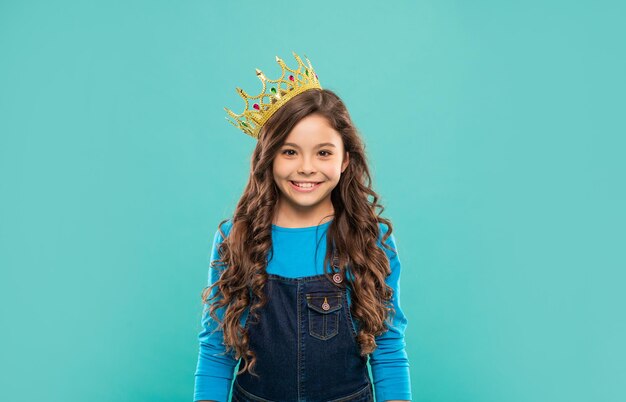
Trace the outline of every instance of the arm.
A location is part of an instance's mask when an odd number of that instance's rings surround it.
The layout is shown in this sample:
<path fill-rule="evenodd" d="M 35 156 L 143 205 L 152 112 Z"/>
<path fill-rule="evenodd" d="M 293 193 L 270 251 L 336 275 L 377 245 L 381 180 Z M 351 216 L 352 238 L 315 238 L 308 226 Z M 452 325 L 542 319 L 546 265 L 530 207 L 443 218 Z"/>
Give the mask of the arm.
<path fill-rule="evenodd" d="M 216 331 L 218 323 L 211 318 L 208 310 L 203 312 L 201 321 L 202 329 L 198 336 L 199 344 L 199 352 L 197 366 L 195 374 L 194 401 L 227 401 L 229 395 L 236 364 L 232 351 L 228 354 L 224 354 L 225 350 L 223 343 L 223 330 Z M 215 235 L 211 255 L 211 261 L 218 259 L 218 247 L 223 239 L 218 230 Z M 210 267 L 209 280 L 209 286 L 219 280 L 219 271 Z M 216 310 L 217 316 L 222 320 L 224 312 L 223 308 Z M 213 288 L 211 295 L 217 293 L 217 288 Z M 210 306 L 205 303 L 204 308 Z"/>
<path fill-rule="evenodd" d="M 370 356 L 370 364 L 375 387 L 376 401 L 411 401 L 411 396 L 409 362 L 405 347 L 404 333 L 407 326 L 407 319 L 401 308 L 400 299 L 400 281 L 401 265 L 398 254 L 383 248 L 390 261 L 391 274 L 386 280 L 387 284 L 395 290 L 392 300 L 393 306 L 396 311 L 394 319 L 388 331 L 375 338 L 378 346 Z M 393 233 L 385 243 L 397 251 Z M 386 231 L 386 226 L 381 224 L 382 230 Z M 382 234 L 379 243 L 382 248 Z"/>

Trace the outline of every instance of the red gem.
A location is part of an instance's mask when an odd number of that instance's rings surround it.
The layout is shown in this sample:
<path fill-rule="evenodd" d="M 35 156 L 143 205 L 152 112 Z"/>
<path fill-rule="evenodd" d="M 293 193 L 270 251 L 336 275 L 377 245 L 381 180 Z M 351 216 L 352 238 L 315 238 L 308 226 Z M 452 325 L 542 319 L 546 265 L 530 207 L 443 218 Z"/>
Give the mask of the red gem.
<path fill-rule="evenodd" d="M 255 104 L 253 105 L 254 109 L 259 110 L 260 108 L 258 104 Z"/>
<path fill-rule="evenodd" d="M 294 81 L 294 79 L 293 75 L 290 75 L 289 78 L 291 81 Z"/>

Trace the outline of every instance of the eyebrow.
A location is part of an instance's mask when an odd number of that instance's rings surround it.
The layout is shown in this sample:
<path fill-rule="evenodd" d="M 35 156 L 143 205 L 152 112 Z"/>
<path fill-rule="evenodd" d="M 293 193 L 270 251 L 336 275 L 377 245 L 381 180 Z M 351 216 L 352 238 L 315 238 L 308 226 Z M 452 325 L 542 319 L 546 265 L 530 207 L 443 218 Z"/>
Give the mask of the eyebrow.
<path fill-rule="evenodd" d="M 316 146 L 316 148 L 323 147 L 323 146 L 336 147 L 333 143 L 325 142 L 327 143 L 321 143 Z M 283 146 L 292 146 L 292 147 L 300 149 L 300 148 L 297 144 L 293 143 L 284 143 Z"/>

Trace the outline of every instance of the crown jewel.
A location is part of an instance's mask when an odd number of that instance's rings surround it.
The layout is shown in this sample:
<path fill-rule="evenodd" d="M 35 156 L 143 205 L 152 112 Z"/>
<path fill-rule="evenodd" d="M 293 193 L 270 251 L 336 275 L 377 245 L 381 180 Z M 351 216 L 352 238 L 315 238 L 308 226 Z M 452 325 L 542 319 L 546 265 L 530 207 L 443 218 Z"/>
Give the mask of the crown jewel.
<path fill-rule="evenodd" d="M 293 70 L 286 66 L 283 60 L 276 56 L 276 60 L 283 70 L 280 78 L 273 80 L 269 79 L 257 67 L 256 74 L 262 83 L 262 92 L 256 96 L 250 96 L 240 88 L 235 88 L 245 102 L 245 109 L 242 114 L 237 114 L 226 108 L 223 109 L 236 121 L 230 120 L 226 117 L 229 122 L 246 134 L 258 139 L 261 128 L 274 113 L 287 102 L 295 96 L 309 89 L 321 89 L 318 78 L 308 58 L 304 55 L 308 65 L 305 65 L 296 53 L 292 52 L 294 57 L 298 63 L 298 68 Z"/>

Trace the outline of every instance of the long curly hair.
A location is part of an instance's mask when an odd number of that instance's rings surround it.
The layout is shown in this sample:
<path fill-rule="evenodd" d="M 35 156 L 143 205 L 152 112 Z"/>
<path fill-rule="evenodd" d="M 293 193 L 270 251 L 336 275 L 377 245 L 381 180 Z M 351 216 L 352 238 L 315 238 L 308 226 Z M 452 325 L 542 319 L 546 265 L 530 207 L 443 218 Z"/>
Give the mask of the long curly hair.
<path fill-rule="evenodd" d="M 228 219 L 221 221 L 218 229 L 223 239 L 218 248 L 219 259 L 211 261 L 211 268 L 220 270 L 219 280 L 202 290 L 202 301 L 206 304 L 212 302 L 207 309 L 222 331 L 227 353 L 234 349 L 236 359 L 242 358 L 243 366 L 237 374 L 246 372 L 258 376 L 254 371 L 256 355 L 249 347 L 249 336 L 246 328 L 240 324 L 243 313 L 249 307 L 249 319 L 258 320 L 258 310 L 268 302 L 263 292 L 268 276 L 266 271 L 267 257 L 272 245 L 271 227 L 280 192 L 273 178 L 272 168 L 274 159 L 293 127 L 303 118 L 314 113 L 324 116 L 341 137 L 350 160 L 337 185 L 330 193 L 335 215 L 327 230 L 327 250 L 324 261 L 324 274 L 331 278 L 326 269 L 332 258 L 344 278 L 352 277 L 346 284 L 351 293 L 351 314 L 359 323 L 357 339 L 362 357 L 371 353 L 378 347 L 374 339 L 386 331 L 395 311 L 392 303 L 393 289 L 386 284 L 385 279 L 391 273 L 389 261 L 384 251 L 376 245 L 379 238 L 379 223 L 385 224 L 388 228 L 382 239 L 383 248 L 396 252 L 385 243 L 393 231 L 391 221 L 381 217 L 384 207 L 378 203 L 379 196 L 372 188 L 372 181 L 365 154 L 365 147 L 343 101 L 330 89 L 306 91 L 294 97 L 279 109 L 262 127 L 257 144 L 251 158 L 251 168 L 248 182 L 232 217 L 232 227 L 227 237 L 221 227 Z M 225 307 L 222 322 L 214 311 Z M 219 290 L 209 297 L 214 287 Z"/>

